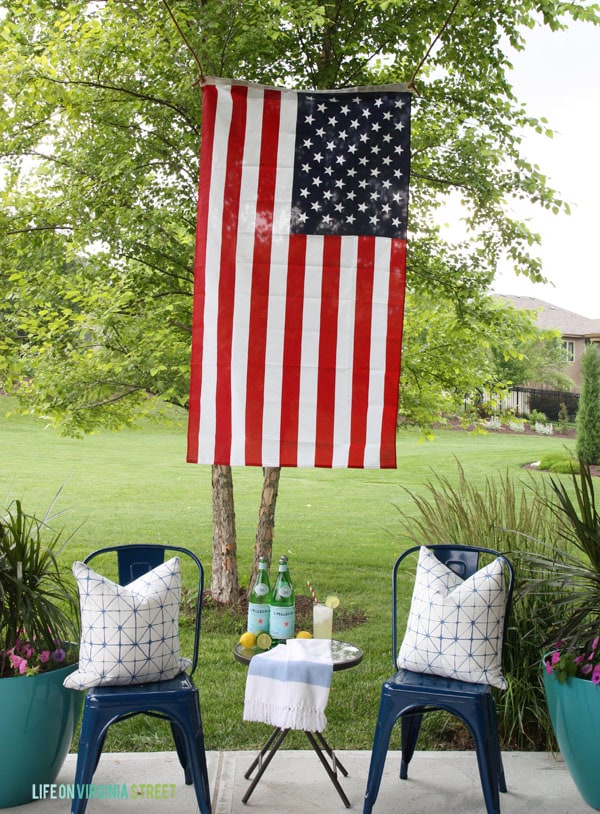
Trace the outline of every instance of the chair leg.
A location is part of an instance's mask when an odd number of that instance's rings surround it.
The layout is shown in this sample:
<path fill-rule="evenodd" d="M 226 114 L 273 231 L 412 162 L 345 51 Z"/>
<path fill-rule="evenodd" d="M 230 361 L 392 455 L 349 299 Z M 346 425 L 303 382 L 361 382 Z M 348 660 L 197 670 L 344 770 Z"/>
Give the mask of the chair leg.
<path fill-rule="evenodd" d="M 413 757 L 423 717 L 423 714 L 419 712 L 407 713 L 402 716 L 401 725 L 401 741 L 402 747 L 400 773 L 400 779 L 407 779 L 407 775 L 408 765 Z"/>
<path fill-rule="evenodd" d="M 184 770 L 185 784 L 190 786 L 193 782 L 193 777 L 189 765 L 189 761 L 186 749 L 185 740 L 178 725 L 172 721 L 170 722 L 172 734 L 180 764 Z"/>
<path fill-rule="evenodd" d="M 507 788 L 498 733 L 497 721 L 496 702 L 492 695 L 488 705 L 488 709 L 490 732 L 494 733 L 493 744 L 496 751 L 497 781 L 499 793 L 507 793 Z"/>
<path fill-rule="evenodd" d="M 503 764 L 500 749 L 498 749 L 498 786 L 499 792 L 503 793 L 507 793 L 507 787 L 505 777 Z"/>
<path fill-rule="evenodd" d="M 170 711 L 170 716 L 174 726 L 179 730 L 188 765 L 184 769 L 187 777 L 188 770 L 193 780 L 198 803 L 201 814 L 211 814 L 210 792 L 203 732 L 197 691 L 187 697 L 185 708 L 181 708 L 180 717 L 175 717 Z"/>
<path fill-rule="evenodd" d="M 87 798 L 85 794 L 78 796 L 77 791 L 78 787 L 83 788 L 86 784 L 90 784 L 99 761 L 111 716 L 104 714 L 95 708 L 86 706 L 84 710 L 79 741 L 75 780 L 75 792 L 71 807 L 71 814 L 84 814 L 87 804 Z"/>
<path fill-rule="evenodd" d="M 395 713 L 395 706 L 391 698 L 386 694 L 384 685 L 381 695 L 380 705 L 374 738 L 363 809 L 363 814 L 370 814 L 378 795 L 392 728 L 398 717 Z"/>
<path fill-rule="evenodd" d="M 493 703 L 493 699 L 490 694 L 483 702 L 483 707 L 479 707 L 470 720 L 463 719 L 468 726 L 474 739 L 479 771 L 487 814 L 500 814 L 499 788 L 501 781 L 498 769 L 502 766 Z"/>

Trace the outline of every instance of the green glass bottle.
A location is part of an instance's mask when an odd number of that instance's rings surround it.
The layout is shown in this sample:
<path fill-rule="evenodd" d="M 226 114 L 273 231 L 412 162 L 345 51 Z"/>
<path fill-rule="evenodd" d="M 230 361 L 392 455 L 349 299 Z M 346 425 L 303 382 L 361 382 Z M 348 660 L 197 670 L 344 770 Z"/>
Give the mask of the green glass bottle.
<path fill-rule="evenodd" d="M 268 560 L 264 557 L 260 557 L 258 564 L 258 571 L 253 586 L 249 595 L 247 630 L 257 635 L 260 633 L 269 633 L 269 628 L 270 606 L 272 595 L 269 578 L 268 569 Z"/>
<path fill-rule="evenodd" d="M 288 558 L 284 554 L 279 558 L 278 575 L 273 590 L 270 607 L 270 636 L 276 642 L 281 642 L 294 637 L 295 625 L 295 595 L 288 567 Z"/>

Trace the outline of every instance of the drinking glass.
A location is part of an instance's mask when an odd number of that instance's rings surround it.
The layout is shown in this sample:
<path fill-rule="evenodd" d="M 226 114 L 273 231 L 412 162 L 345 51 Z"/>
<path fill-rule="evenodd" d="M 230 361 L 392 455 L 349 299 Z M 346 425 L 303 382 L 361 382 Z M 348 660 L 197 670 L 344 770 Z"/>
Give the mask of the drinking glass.
<path fill-rule="evenodd" d="M 323 604 L 313 604 L 313 637 L 320 639 L 332 639 L 333 609 Z"/>

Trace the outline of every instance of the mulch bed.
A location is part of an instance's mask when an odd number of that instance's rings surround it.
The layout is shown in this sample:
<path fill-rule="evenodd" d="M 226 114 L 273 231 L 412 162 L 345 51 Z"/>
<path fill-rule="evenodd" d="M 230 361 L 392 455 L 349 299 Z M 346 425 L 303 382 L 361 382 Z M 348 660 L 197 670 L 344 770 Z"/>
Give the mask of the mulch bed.
<path fill-rule="evenodd" d="M 237 628 L 246 626 L 248 602 L 245 589 L 240 589 L 238 600 L 234 605 L 223 605 L 213 601 L 209 591 L 205 592 L 203 599 L 203 605 L 205 610 L 209 608 L 218 615 L 226 616 L 227 621 Z M 334 624 L 337 629 L 346 630 L 357 627 L 365 623 L 369 617 L 362 610 L 346 608 L 340 606 L 334 610 Z M 296 629 L 312 630 L 312 609 L 313 601 L 311 597 L 296 593 L 295 603 Z"/>

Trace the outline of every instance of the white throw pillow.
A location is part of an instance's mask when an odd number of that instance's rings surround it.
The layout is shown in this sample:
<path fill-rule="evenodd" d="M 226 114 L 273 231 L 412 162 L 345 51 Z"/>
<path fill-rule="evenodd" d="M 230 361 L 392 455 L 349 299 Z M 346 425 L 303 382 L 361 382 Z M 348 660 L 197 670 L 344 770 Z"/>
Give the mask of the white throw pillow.
<path fill-rule="evenodd" d="M 82 689 L 96 686 L 136 684 L 170 679 L 189 667 L 192 662 L 179 656 L 178 621 L 181 587 L 179 557 L 174 557 L 125 586 L 112 582 L 81 562 L 74 562 L 73 571 L 78 584 L 81 610 L 81 637 L 78 670 L 70 674 L 64 681 L 64 687 Z"/>
<path fill-rule="evenodd" d="M 474 683 L 483 683 L 504 689 L 508 685 L 501 672 L 501 658 L 506 596 L 503 562 L 499 557 L 464 581 L 437 558 L 427 547 L 421 547 L 411 605 L 405 635 L 398 656 L 398 667 L 420 673 L 426 673 Z"/>

